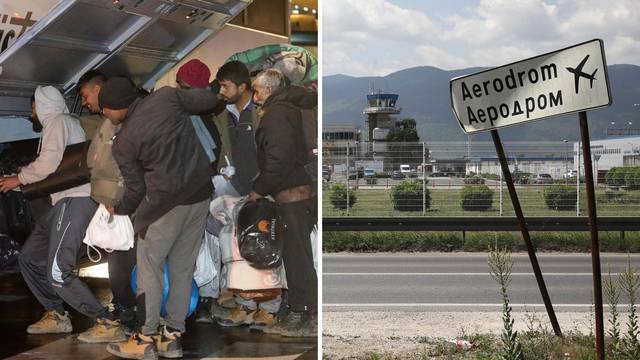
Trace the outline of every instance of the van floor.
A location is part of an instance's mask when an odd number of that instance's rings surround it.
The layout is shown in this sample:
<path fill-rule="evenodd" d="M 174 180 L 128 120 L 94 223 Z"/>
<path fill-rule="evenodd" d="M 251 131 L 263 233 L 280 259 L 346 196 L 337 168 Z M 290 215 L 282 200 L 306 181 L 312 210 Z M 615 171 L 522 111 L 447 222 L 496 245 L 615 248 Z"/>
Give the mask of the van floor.
<path fill-rule="evenodd" d="M 21 359 L 117 359 L 105 351 L 106 344 L 85 344 L 77 341 L 77 334 L 89 328 L 93 324 L 90 319 L 74 311 L 71 311 L 74 334 L 56 335 L 28 335 L 25 330 L 28 325 L 38 320 L 43 315 L 43 308 L 31 294 L 19 273 L 0 274 L 0 358 Z M 183 338 L 184 359 L 233 359 L 258 358 L 274 360 L 279 359 L 317 359 L 317 339 L 307 339 L 284 338 L 251 331 L 246 327 L 234 328 L 223 328 L 217 325 L 196 323 L 191 316 L 187 321 L 187 331 Z M 111 296 L 107 279 L 83 278 L 94 292 L 101 302 L 108 303 Z"/>

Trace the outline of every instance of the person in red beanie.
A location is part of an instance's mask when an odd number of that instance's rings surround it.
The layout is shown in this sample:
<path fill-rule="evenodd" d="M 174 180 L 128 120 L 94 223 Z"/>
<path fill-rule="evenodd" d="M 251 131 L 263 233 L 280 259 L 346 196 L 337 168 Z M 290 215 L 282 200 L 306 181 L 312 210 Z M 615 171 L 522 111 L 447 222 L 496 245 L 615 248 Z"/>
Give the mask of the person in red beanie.
<path fill-rule="evenodd" d="M 198 308 L 195 316 L 196 322 L 205 323 L 212 323 L 216 320 L 228 316 L 231 310 L 219 304 L 220 294 L 220 278 L 221 268 L 220 247 L 218 237 L 220 228 L 213 217 L 209 215 L 206 228 L 208 233 L 213 235 L 207 245 L 210 247 L 210 251 L 213 256 L 214 264 L 217 274 L 213 280 L 199 288 L 199 299 Z M 192 123 L 202 145 L 210 160 L 213 170 L 217 173 L 217 164 L 220 158 L 221 147 L 220 134 L 210 113 L 191 116 Z M 207 65 L 197 59 L 193 59 L 181 66 L 176 75 L 176 82 L 179 88 L 185 89 L 192 88 L 203 88 L 208 86 L 211 73 Z"/>
<path fill-rule="evenodd" d="M 220 143 L 220 135 L 213 121 L 211 114 L 191 115 L 191 120 L 199 140 L 209 159 L 212 169 L 216 169 L 221 148 Z M 183 89 L 196 88 L 206 88 L 209 84 L 209 80 L 211 73 L 207 65 L 197 59 L 192 59 L 181 66 L 176 75 L 176 80 L 178 87 Z"/>

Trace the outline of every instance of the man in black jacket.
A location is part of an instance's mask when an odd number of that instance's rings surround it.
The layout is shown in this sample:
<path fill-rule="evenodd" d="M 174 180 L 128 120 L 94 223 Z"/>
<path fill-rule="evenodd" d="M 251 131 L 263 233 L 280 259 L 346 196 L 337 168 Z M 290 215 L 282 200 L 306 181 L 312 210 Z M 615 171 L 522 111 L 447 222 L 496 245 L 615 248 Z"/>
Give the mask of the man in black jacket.
<path fill-rule="evenodd" d="M 304 137 L 301 108 L 314 108 L 317 103 L 317 93 L 293 86 L 286 86 L 283 74 L 275 69 L 269 69 L 258 75 L 253 84 L 254 92 L 254 102 L 261 105 L 261 118 L 256 134 L 257 153 L 259 174 L 253 183 L 252 190 L 249 196 L 251 200 L 270 195 L 278 202 L 278 226 L 275 233 L 283 238 L 283 257 L 287 278 L 290 311 L 286 317 L 273 327 L 265 329 L 265 333 L 279 334 L 283 336 L 292 336 L 315 337 L 317 332 L 317 275 L 314 268 L 310 234 L 315 223 L 316 214 L 315 203 L 312 197 L 311 179 L 305 169 L 307 154 Z"/>
<path fill-rule="evenodd" d="M 134 229 L 139 238 L 137 246 L 137 296 L 136 300 L 139 322 L 144 324 L 127 342 L 111 344 L 106 349 L 111 353 L 122 358 L 153 358 L 159 356 L 173 358 L 182 356 L 181 335 L 185 330 L 185 320 L 188 310 L 195 262 L 203 236 L 209 201 L 212 193 L 211 172 L 208 159 L 198 140 L 188 115 L 211 111 L 217 103 L 217 95 L 206 89 L 179 89 L 164 87 L 141 100 L 134 85 L 127 78 L 112 78 L 107 81 L 99 95 L 99 102 L 104 114 L 116 125 L 122 124 L 121 130 L 115 136 L 112 150 L 125 182 L 126 190 L 120 203 L 109 210 L 118 215 L 134 215 Z M 164 262 L 167 262 L 171 288 L 167 299 L 165 325 L 159 335 L 158 330 L 162 300 Z"/>

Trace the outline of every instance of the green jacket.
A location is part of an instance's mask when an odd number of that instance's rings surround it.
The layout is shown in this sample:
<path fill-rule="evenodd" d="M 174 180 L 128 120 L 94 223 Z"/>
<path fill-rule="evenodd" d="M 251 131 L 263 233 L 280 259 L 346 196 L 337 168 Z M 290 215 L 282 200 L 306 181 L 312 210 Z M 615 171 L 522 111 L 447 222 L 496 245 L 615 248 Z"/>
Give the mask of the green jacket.
<path fill-rule="evenodd" d="M 112 146 L 114 136 L 119 127 L 114 126 L 109 119 L 105 118 L 94 136 L 89 147 L 87 157 L 87 164 L 90 170 L 91 176 L 91 198 L 97 202 L 110 206 L 116 206 L 121 200 L 125 190 L 124 183 L 120 170 L 112 154 Z"/>

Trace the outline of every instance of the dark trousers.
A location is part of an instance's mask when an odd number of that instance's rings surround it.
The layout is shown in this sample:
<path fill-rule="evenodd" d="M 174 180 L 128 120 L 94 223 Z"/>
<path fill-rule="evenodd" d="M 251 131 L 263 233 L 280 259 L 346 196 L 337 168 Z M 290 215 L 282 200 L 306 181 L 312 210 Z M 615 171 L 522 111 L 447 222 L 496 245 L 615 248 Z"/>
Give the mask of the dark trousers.
<path fill-rule="evenodd" d="M 86 284 L 77 277 L 76 268 L 78 258 L 85 253 L 86 249 L 82 242 L 88 225 L 98 206 L 90 197 L 71 197 L 59 200 L 54 207 L 38 220 L 36 226 L 24 245 L 19 256 L 19 263 L 21 272 L 28 286 L 39 302 L 48 310 L 55 310 L 59 312 L 64 312 L 63 302 L 66 302 L 79 312 L 92 318 L 102 317 L 107 315 L 105 307 L 101 305 Z"/>
<path fill-rule="evenodd" d="M 134 247 L 126 251 L 114 251 L 108 255 L 108 268 L 110 285 L 113 296 L 112 302 L 115 304 L 119 304 L 127 308 L 133 308 L 135 305 L 135 295 L 131 288 L 131 284 L 132 270 L 136 263 L 136 245 Z"/>
<path fill-rule="evenodd" d="M 283 260 L 287 277 L 288 291 L 288 301 L 291 310 L 295 312 L 309 311 L 313 312 L 317 311 L 317 276 L 314 266 L 310 238 L 311 231 L 316 222 L 315 199 L 310 199 L 296 202 L 278 204 L 278 216 L 279 224 L 277 236 L 282 236 L 283 250 Z"/>

